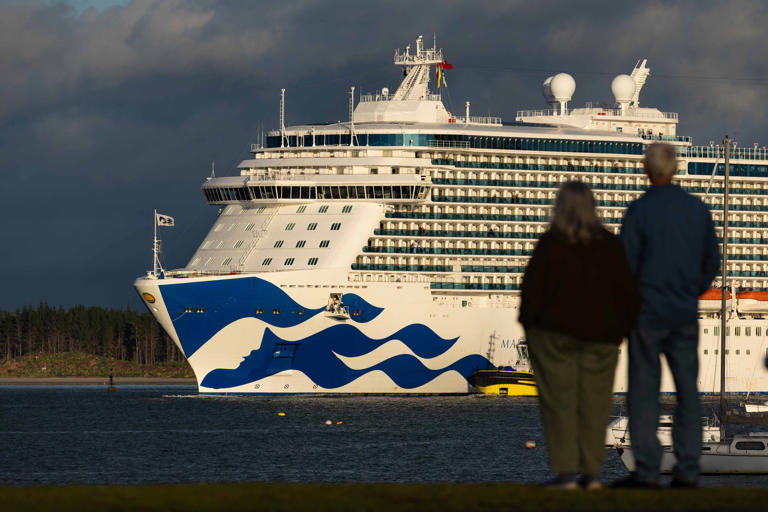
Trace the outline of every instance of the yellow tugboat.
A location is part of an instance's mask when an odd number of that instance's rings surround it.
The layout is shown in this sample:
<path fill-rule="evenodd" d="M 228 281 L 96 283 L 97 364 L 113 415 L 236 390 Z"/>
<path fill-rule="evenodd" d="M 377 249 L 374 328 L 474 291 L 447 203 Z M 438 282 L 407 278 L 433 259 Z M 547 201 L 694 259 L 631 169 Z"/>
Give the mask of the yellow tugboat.
<path fill-rule="evenodd" d="M 470 377 L 470 383 L 476 388 L 479 393 L 506 396 L 539 396 L 533 373 L 530 369 L 530 359 L 525 341 L 517 342 L 516 349 L 518 357 L 515 367 L 503 366 L 475 371 Z M 492 361 L 495 347 L 496 332 L 490 336 L 487 360 Z"/>
<path fill-rule="evenodd" d="M 473 373 L 470 379 L 472 383 L 480 393 L 507 396 L 538 396 L 538 392 L 532 372 L 501 368 L 490 370 L 479 370 Z"/>

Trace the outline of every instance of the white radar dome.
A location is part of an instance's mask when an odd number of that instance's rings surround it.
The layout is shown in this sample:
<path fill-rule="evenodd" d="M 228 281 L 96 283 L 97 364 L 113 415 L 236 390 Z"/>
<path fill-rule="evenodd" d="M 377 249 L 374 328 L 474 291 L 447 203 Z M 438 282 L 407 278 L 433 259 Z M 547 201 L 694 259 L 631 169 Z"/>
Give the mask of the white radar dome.
<path fill-rule="evenodd" d="M 561 102 L 566 102 L 570 100 L 575 90 L 576 84 L 574 78 L 570 75 L 566 73 L 559 73 L 553 77 L 550 86 L 551 92 L 555 100 Z"/>
<path fill-rule="evenodd" d="M 546 102 L 550 103 L 554 102 L 554 97 L 551 90 L 551 83 L 554 77 L 550 76 L 543 82 L 542 87 L 542 92 Z"/>
<path fill-rule="evenodd" d="M 626 103 L 631 101 L 636 89 L 635 81 L 628 75 L 624 74 L 620 74 L 614 78 L 611 84 L 611 89 L 617 103 Z"/>

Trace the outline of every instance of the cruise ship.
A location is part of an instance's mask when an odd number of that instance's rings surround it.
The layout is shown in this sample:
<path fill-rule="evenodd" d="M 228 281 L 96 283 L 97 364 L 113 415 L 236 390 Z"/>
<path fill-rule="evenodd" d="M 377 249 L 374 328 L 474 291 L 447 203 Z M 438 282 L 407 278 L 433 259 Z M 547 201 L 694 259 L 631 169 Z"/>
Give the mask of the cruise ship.
<path fill-rule="evenodd" d="M 538 237 L 547 229 L 552 202 L 561 182 L 580 179 L 593 187 L 603 224 L 618 234 L 624 209 L 649 186 L 641 166 L 645 145 L 662 140 L 676 146 L 680 160 L 676 183 L 708 203 L 719 231 L 723 222 L 723 149 L 718 145 L 695 146 L 690 137 L 677 135 L 678 114 L 640 105 L 640 93 L 651 71 L 641 59 L 629 74 L 617 75 L 610 84 L 616 103 L 570 108 L 576 81 L 565 72 L 546 79 L 542 88 L 547 109 L 518 111 L 512 121 L 472 115 L 469 101 L 460 113 L 448 112 L 441 98 L 450 65 L 436 45 L 427 49 L 422 37 L 393 54 L 400 87 L 356 96 L 352 88 L 348 122 L 285 126 L 284 89 L 280 102 L 280 127 L 265 134 L 232 176 L 208 178 L 201 186 L 204 198 L 220 215 L 184 269 L 150 271 L 134 283 L 145 304 L 192 365 L 201 393 L 300 394 L 459 394 L 473 391 L 469 378 L 474 371 L 524 364 L 524 331 L 517 321 L 521 279 Z M 761 363 L 766 355 L 768 299 L 768 240 L 768 150 L 757 145 L 738 145 L 731 155 L 727 388 L 728 392 L 768 392 L 768 374 Z M 719 389 L 719 289 L 701 297 L 700 390 L 706 393 Z M 626 391 L 626 351 L 622 346 L 614 391 Z M 665 368 L 661 391 L 674 392 L 673 381 Z"/>

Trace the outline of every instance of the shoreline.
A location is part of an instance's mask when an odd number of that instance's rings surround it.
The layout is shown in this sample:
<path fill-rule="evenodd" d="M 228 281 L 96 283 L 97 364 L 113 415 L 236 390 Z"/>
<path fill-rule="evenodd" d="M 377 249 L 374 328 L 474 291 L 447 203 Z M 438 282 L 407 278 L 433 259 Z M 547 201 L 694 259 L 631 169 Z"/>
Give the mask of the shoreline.
<path fill-rule="evenodd" d="M 83 385 L 102 386 L 107 385 L 109 380 L 108 376 L 100 377 L 85 377 L 71 376 L 69 377 L 0 377 L 0 386 L 37 385 Z M 115 377 L 113 378 L 115 386 L 124 385 L 197 385 L 196 378 L 172 377 Z"/>

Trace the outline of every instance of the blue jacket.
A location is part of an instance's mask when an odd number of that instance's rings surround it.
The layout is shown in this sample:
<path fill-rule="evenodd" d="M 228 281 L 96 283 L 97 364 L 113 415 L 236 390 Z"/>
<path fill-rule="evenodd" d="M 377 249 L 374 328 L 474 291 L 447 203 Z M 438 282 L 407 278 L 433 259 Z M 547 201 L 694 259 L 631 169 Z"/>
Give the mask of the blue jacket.
<path fill-rule="evenodd" d="M 638 282 L 641 298 L 641 310 L 638 322 L 639 327 L 665 329 L 676 328 L 696 321 L 698 314 L 698 297 L 709 288 L 720 267 L 720 253 L 711 215 L 706 205 L 696 197 L 685 192 L 678 185 L 654 185 L 641 197 L 632 203 L 627 210 L 621 227 L 621 238 L 628 259 Z"/>

